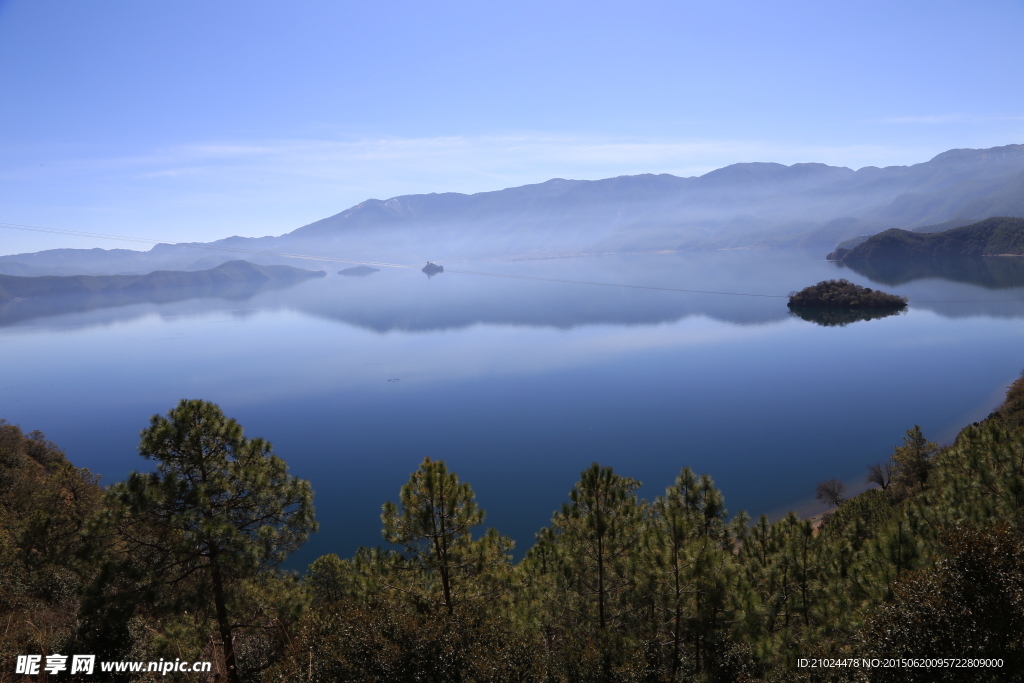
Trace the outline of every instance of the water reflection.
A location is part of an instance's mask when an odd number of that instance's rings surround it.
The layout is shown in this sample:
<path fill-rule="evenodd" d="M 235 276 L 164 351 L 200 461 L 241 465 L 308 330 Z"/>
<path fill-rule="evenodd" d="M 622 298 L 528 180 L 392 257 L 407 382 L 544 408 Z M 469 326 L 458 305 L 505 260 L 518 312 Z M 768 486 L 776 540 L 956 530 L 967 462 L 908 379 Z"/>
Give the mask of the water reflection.
<path fill-rule="evenodd" d="M 188 302 L 205 311 L 211 306 L 237 306 L 238 302 L 250 300 L 260 294 L 288 288 L 296 284 L 295 280 L 242 280 L 231 282 L 215 282 L 191 286 L 95 292 L 21 298 L 0 302 L 0 327 L 9 326 L 37 318 L 45 318 L 104 309 L 127 309 L 119 317 L 123 319 L 133 319 L 140 315 L 138 304 L 162 307 L 182 302 Z"/>
<path fill-rule="evenodd" d="M 767 252 L 725 251 L 635 255 L 509 262 L 450 263 L 443 277 L 424 278 L 418 269 L 354 267 L 297 285 L 241 283 L 217 290 L 194 288 L 127 294 L 100 294 L 15 301 L 0 305 L 0 328 L 32 321 L 37 326 L 65 327 L 73 317 L 75 326 L 102 325 L 154 315 L 170 318 L 199 316 L 214 312 L 238 313 L 242 301 L 247 311 L 290 311 L 378 333 L 459 330 L 479 325 L 515 325 L 565 330 L 592 325 L 653 326 L 699 317 L 745 326 L 784 322 L 790 317 L 786 294 L 835 276 L 836 264 L 806 252 L 780 250 Z M 934 263 L 842 266 L 848 279 L 910 298 L 912 308 L 948 317 L 986 316 L 1004 318 L 1024 318 L 1024 259 L 990 258 L 950 267 Z M 839 325 L 882 316 L 878 314 L 821 312 L 797 315 L 818 324 Z M 468 270 L 512 277 L 495 277 L 459 272 Z M 721 294 L 669 291 L 665 289 L 733 293 Z"/>
<path fill-rule="evenodd" d="M 305 547 L 296 567 L 327 551 L 343 554 L 380 542 L 380 504 L 396 495 L 424 455 L 444 460 L 475 488 L 491 524 L 527 548 L 585 467 L 595 460 L 647 483 L 643 496 L 659 495 L 684 465 L 713 475 L 733 508 L 766 513 L 812 496 L 815 482 L 833 477 L 862 482 L 867 464 L 885 457 L 914 423 L 936 442 L 951 439 L 960 427 L 989 413 L 1021 366 L 1020 344 L 1024 289 L 991 291 L 976 285 L 939 279 L 918 280 L 884 289 L 911 298 L 914 311 L 890 324 L 837 326 L 827 332 L 790 318 L 785 294 L 835 276 L 835 266 L 816 255 L 793 252 L 708 252 L 520 262 L 446 263 L 445 275 L 428 279 L 418 269 L 382 269 L 369 278 L 333 274 L 284 289 L 220 292 L 221 298 L 182 292 L 154 301 L 96 300 L 34 302 L 34 320 L 25 324 L 28 301 L 0 323 L 0 351 L 15 362 L 0 364 L 1 416 L 67 445 L 71 459 L 116 481 L 143 463 L 136 453 L 138 431 L 153 413 L 165 411 L 183 397 L 216 401 L 254 435 L 269 439 L 297 476 L 312 480 L 322 532 Z M 742 296 L 639 289 L 635 286 L 732 292 Z M 543 281 L 538 278 L 630 285 L 622 287 Z M 513 275 L 509 278 L 463 274 L 461 270 Z M 858 284 L 876 285 L 860 274 L 847 270 Z"/>
<path fill-rule="evenodd" d="M 828 327 L 842 327 L 856 322 L 874 320 L 904 313 L 906 310 L 888 309 L 857 309 L 814 307 L 794 307 L 790 309 L 792 314 L 806 321 Z"/>
<path fill-rule="evenodd" d="M 848 268 L 878 283 L 888 285 L 900 285 L 923 279 L 938 279 L 974 285 L 989 289 L 1007 289 L 1024 287 L 1024 258 L 1008 256 L 949 259 L 923 259 L 881 260 L 869 262 L 836 262 L 839 268 Z"/>
<path fill-rule="evenodd" d="M 364 265 L 360 265 L 358 266 L 343 269 L 337 273 L 343 276 L 357 276 L 361 277 L 370 275 L 374 273 L 380 272 L 380 269 Z"/>

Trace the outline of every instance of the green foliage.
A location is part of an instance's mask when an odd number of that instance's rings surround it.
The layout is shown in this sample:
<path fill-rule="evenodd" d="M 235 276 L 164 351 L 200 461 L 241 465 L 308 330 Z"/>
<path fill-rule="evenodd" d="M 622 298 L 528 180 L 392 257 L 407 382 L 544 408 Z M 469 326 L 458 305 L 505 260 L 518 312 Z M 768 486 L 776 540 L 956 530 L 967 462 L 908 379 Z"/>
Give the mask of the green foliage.
<path fill-rule="evenodd" d="M 625 597 L 632 585 L 630 576 L 639 552 L 641 533 L 644 523 L 642 510 L 635 495 L 640 482 L 614 474 L 613 469 L 595 464 L 582 472 L 580 482 L 570 491 L 570 501 L 553 517 L 550 538 L 555 550 L 556 575 L 564 597 L 564 607 L 590 626 L 603 633 L 619 625 L 629 608 Z"/>
<path fill-rule="evenodd" d="M 305 582 L 313 597 L 313 607 L 303 619 L 285 659 L 268 673 L 267 680 L 360 681 L 364 680 L 453 681 L 471 680 L 516 681 L 535 680 L 536 642 L 533 634 L 514 622 L 507 595 L 514 583 L 509 554 L 513 542 L 491 530 L 474 540 L 471 531 L 484 520 L 484 511 L 478 507 L 471 487 L 446 469 L 445 463 L 427 458 L 400 491 L 400 503 L 385 503 L 382 516 L 384 539 L 400 547 L 401 551 L 361 548 L 350 561 L 330 554 L 312 563 Z"/>
<path fill-rule="evenodd" d="M 923 488 L 927 486 L 929 473 L 931 469 L 931 459 L 938 450 L 938 446 L 925 438 L 919 425 L 915 425 L 903 438 L 903 445 L 896 448 L 892 458 L 895 468 L 895 482 L 909 488 Z"/>
<path fill-rule="evenodd" d="M 790 294 L 788 306 L 792 309 L 825 307 L 830 308 L 873 309 L 904 309 L 907 304 L 907 298 L 889 294 L 854 284 L 844 279 L 827 280 Z"/>
<path fill-rule="evenodd" d="M 994 217 L 969 225 L 935 233 L 914 232 L 893 228 L 877 234 L 838 256 L 844 262 L 933 258 L 956 258 L 1024 254 L 1024 218 Z"/>
<path fill-rule="evenodd" d="M 804 307 L 800 306 L 790 306 L 790 313 L 804 320 L 826 327 L 843 327 L 853 323 L 878 319 L 900 314 L 900 309 L 894 308 L 846 308 L 819 306 Z"/>
<path fill-rule="evenodd" d="M 643 589 L 655 599 L 652 642 L 660 644 L 657 661 L 662 663 L 662 674 L 673 680 L 684 674 L 717 674 L 723 665 L 725 653 L 728 649 L 730 631 L 742 609 L 741 601 L 744 591 L 732 549 L 732 531 L 725 522 L 727 514 L 722 495 L 708 475 L 695 476 L 689 468 L 684 468 L 663 496 L 654 500 L 642 563 Z"/>
<path fill-rule="evenodd" d="M 798 670 L 798 657 L 1002 657 L 1005 667 L 981 672 L 973 680 L 1019 680 L 1024 658 L 1024 434 L 1020 421 L 1024 376 L 1011 387 L 1005 404 L 984 421 L 965 428 L 950 447 L 939 449 L 915 425 L 873 477 L 883 485 L 845 501 L 818 526 L 791 514 L 773 523 L 763 516 L 752 526 L 743 512 L 729 520 L 723 496 L 710 477 L 684 468 L 666 492 L 650 503 L 636 497 L 640 483 L 596 463 L 583 472 L 564 504 L 518 566 L 510 562 L 511 541 L 492 530 L 473 536 L 485 518 L 470 487 L 439 461 L 425 460 L 381 515 L 386 548 L 360 548 L 351 559 L 326 554 L 311 565 L 303 581 L 279 571 L 276 564 L 314 528 L 308 484 L 294 479 L 260 439 L 245 439 L 239 426 L 209 403 L 184 402 L 143 432 L 141 452 L 157 461 L 156 474 L 136 474 L 102 494 L 89 473 L 70 466 L 53 444 L 0 422 L 0 606 L 12 615 L 0 643 L 0 654 L 74 647 L 113 659 L 210 658 L 235 681 L 723 681 L 961 680 L 959 670 Z"/>
<path fill-rule="evenodd" d="M 965 428 L 958 437 L 955 444 L 937 457 L 936 468 L 937 490 L 927 500 L 930 509 L 943 524 L 964 520 L 979 523 L 992 519 L 1002 519 L 1021 529 L 1024 521 L 1024 441 L 1021 430 L 1007 427 L 999 418 Z"/>
<path fill-rule="evenodd" d="M 983 527 L 963 526 L 950 527 L 942 536 L 943 556 L 933 567 L 920 569 L 903 576 L 894 584 L 892 601 L 880 605 L 864 632 L 867 649 L 876 657 L 918 658 L 931 656 L 1003 659 L 1002 668 L 972 670 L 970 681 L 1018 681 L 1024 666 L 1024 541 L 1019 532 L 1002 523 L 994 522 Z M 872 681 L 965 681 L 965 670 L 912 668 L 897 671 L 882 669 L 873 672 Z"/>
<path fill-rule="evenodd" d="M 110 560 L 94 602 L 126 605 L 145 595 L 147 607 L 161 611 L 174 622 L 186 614 L 206 615 L 216 621 L 229 680 L 241 681 L 235 640 L 238 624 L 264 626 L 268 620 L 282 620 L 282 613 L 273 607 L 273 593 L 262 588 L 268 574 L 315 529 L 310 484 L 287 474 L 286 465 L 263 439 L 245 439 L 241 427 L 212 403 L 183 400 L 164 417 L 155 414 L 141 436 L 140 455 L 157 462 L 156 473 L 132 473 L 126 482 L 113 485 L 107 492 L 104 525 L 121 552 Z M 119 613 L 121 622 L 134 613 L 129 607 Z"/>
<path fill-rule="evenodd" d="M 528 633 L 503 617 L 482 615 L 462 610 L 442 618 L 416 613 L 393 601 L 371 602 L 358 598 L 346 598 L 332 603 L 319 605 L 305 615 L 282 660 L 265 672 L 261 680 L 288 683 L 299 681 L 330 683 L 373 681 L 429 681 L 433 683 L 464 681 L 487 681 L 514 683 L 544 680 L 537 668 L 538 657 L 537 644 Z"/>
<path fill-rule="evenodd" d="M 892 518 L 894 503 L 893 498 L 880 489 L 870 489 L 845 502 L 844 505 L 832 512 L 823 523 L 821 533 L 829 538 L 846 538 L 858 548 L 863 540 L 873 535 Z"/>
<path fill-rule="evenodd" d="M 1013 429 L 1019 429 L 1024 428 L 1024 372 L 1022 372 L 1022 376 L 1009 387 L 1004 403 L 999 409 L 997 414 L 1003 424 L 1007 427 Z"/>
<path fill-rule="evenodd" d="M 55 652 L 65 650 L 74 642 L 83 586 L 93 576 L 94 566 L 78 561 L 76 554 L 87 523 L 99 510 L 102 495 L 96 477 L 87 470 L 75 468 L 66 460 L 63 452 L 38 431 L 26 435 L 16 426 L 0 419 L 0 625 L 0 661 L 12 663 L 17 655 L 32 652 Z"/>
<path fill-rule="evenodd" d="M 418 578 L 394 587 L 413 597 L 420 606 L 426 609 L 442 608 L 452 616 L 458 604 L 465 600 L 475 600 L 501 592 L 502 579 L 509 565 L 513 541 L 490 530 L 479 539 L 472 540 L 471 529 L 483 523 L 484 511 L 477 506 L 472 488 L 448 471 L 444 461 L 432 461 L 427 457 L 401 490 L 400 505 L 386 502 L 382 512 L 383 536 L 388 542 L 401 546 L 404 552 L 394 563 L 401 570 L 412 570 Z"/>

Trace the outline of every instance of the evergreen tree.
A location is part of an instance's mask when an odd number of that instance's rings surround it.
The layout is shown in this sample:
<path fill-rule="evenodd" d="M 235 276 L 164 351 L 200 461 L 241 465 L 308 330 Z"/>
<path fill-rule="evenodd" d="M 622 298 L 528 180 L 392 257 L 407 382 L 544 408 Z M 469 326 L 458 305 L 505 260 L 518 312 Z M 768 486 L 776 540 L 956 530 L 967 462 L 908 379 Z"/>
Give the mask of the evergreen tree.
<path fill-rule="evenodd" d="M 532 549 L 528 564 L 535 570 L 542 558 L 552 572 L 551 600 L 552 616 L 566 632 L 572 647 L 581 655 L 590 651 L 597 659 L 588 672 L 578 674 L 608 680 L 615 660 L 624 661 L 623 649 L 632 633 L 633 619 L 636 613 L 636 581 L 641 542 L 645 532 L 644 510 L 635 493 L 641 482 L 615 474 L 612 469 L 595 463 L 581 474 L 581 478 L 570 493 L 570 500 L 553 517 L 551 527 L 538 534 L 538 546 Z"/>
<path fill-rule="evenodd" d="M 450 615 L 454 614 L 457 604 L 463 600 L 497 592 L 508 569 L 513 541 L 490 530 L 474 542 L 470 531 L 483 522 L 485 512 L 477 506 L 471 485 L 460 481 L 455 473 L 449 472 L 444 462 L 426 459 L 401 489 L 399 506 L 389 501 L 382 507 L 383 536 L 389 542 L 402 547 L 405 567 L 415 570 L 421 577 L 418 585 L 410 588 L 424 605 L 431 605 L 435 600 L 430 596 L 436 583 L 441 608 Z"/>
<path fill-rule="evenodd" d="M 942 652 L 956 657 L 1001 659 L 1001 666 L 979 670 L 968 675 L 963 670 L 936 668 L 912 668 L 899 671 L 882 668 L 872 671 L 872 681 L 1020 681 L 1024 658 L 1024 544 L 1018 533 L 1005 523 L 995 522 L 979 528 L 969 525 L 951 527 L 941 535 L 942 558 L 933 566 L 905 573 L 894 585 L 893 598 L 877 605 L 864 633 L 867 647 L 878 657 L 920 657 L 922 653 Z"/>
<path fill-rule="evenodd" d="M 677 680 L 682 670 L 684 652 L 692 653 L 692 671 L 705 672 L 712 667 L 715 653 L 721 649 L 723 628 L 729 624 L 724 615 L 729 611 L 735 589 L 730 530 L 724 521 L 727 514 L 723 497 L 707 474 L 697 478 L 689 468 L 684 468 L 664 496 L 654 500 L 643 569 L 651 584 L 649 591 L 657 597 L 656 628 L 653 635 L 656 642 L 669 644 L 666 669 L 670 680 Z"/>
<path fill-rule="evenodd" d="M 199 400 L 183 400 L 165 416 L 154 415 L 141 435 L 140 455 L 157 462 L 156 473 L 132 473 L 127 481 L 112 486 L 108 491 L 109 521 L 118 532 L 128 557 L 145 564 L 147 582 L 177 595 L 176 606 L 201 611 L 211 600 L 229 682 L 238 683 L 241 679 L 234 637 L 244 611 L 252 615 L 254 586 L 262 581 L 264 573 L 276 567 L 315 530 L 310 483 L 289 475 L 284 461 L 273 455 L 271 445 L 262 439 L 245 439 L 241 425 L 224 415 L 217 405 Z"/>
<path fill-rule="evenodd" d="M 912 429 L 908 430 L 903 439 L 903 445 L 896 448 L 892 458 L 897 470 L 896 479 L 908 488 L 926 486 L 931 465 L 931 458 L 938 450 L 938 446 L 925 438 L 919 425 L 915 425 Z"/>
<path fill-rule="evenodd" d="M 82 585 L 90 581 L 96 568 L 93 563 L 81 562 L 76 556 L 86 524 L 99 510 L 103 496 L 95 475 L 69 464 L 60 449 L 37 431 L 26 435 L 18 427 L 0 419 L 0 616 L 0 661 L 12 662 L 16 656 L 27 653 L 65 652 L 74 645 Z M 6 673 L 0 673 L 0 680 L 7 680 Z"/>

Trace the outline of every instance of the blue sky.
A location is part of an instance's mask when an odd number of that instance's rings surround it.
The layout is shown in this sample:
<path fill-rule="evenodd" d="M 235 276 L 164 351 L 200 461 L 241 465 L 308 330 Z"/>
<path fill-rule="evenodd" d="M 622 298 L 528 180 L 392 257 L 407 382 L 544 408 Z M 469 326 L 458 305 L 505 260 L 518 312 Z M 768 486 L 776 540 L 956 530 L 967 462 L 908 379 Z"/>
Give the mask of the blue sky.
<path fill-rule="evenodd" d="M 0 222 L 184 241 L 243 235 L 280 234 L 369 198 L 421 192 L 492 190 L 559 177 L 597 178 L 651 171 L 693 175 L 739 161 L 819 162 L 853 167 L 917 163 L 954 147 L 984 147 L 1024 142 L 1024 42 L 1024 3 L 1014 2 L 572 2 L 407 2 L 279 1 L 0 0 Z M 0 230 L 0 254 L 69 246 L 126 246 L 108 241 Z"/>

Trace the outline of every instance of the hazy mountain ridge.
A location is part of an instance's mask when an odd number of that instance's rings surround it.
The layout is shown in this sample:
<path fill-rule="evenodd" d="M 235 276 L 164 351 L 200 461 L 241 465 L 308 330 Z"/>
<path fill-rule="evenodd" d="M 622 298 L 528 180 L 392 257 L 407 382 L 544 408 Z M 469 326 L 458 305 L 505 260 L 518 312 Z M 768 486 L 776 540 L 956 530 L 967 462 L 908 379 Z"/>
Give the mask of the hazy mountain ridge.
<path fill-rule="evenodd" d="M 896 227 L 910 229 L 966 218 L 1024 215 L 1024 144 L 980 150 L 962 149 L 946 151 L 927 162 L 908 166 L 849 168 L 819 164 L 740 163 L 694 177 L 647 174 L 589 181 L 559 179 L 491 192 L 406 195 L 383 200 L 372 199 L 277 237 L 247 238 L 231 237 L 202 245 L 159 245 L 149 252 L 75 250 L 0 257 L 0 272 L 23 274 L 83 272 L 131 273 L 163 268 L 188 269 L 208 268 L 232 257 L 230 249 L 240 249 L 248 260 L 264 263 L 290 262 L 274 254 L 289 252 L 368 261 L 390 260 L 410 263 L 484 257 L 530 257 L 669 250 L 806 246 L 831 248 L 843 240 Z"/>

